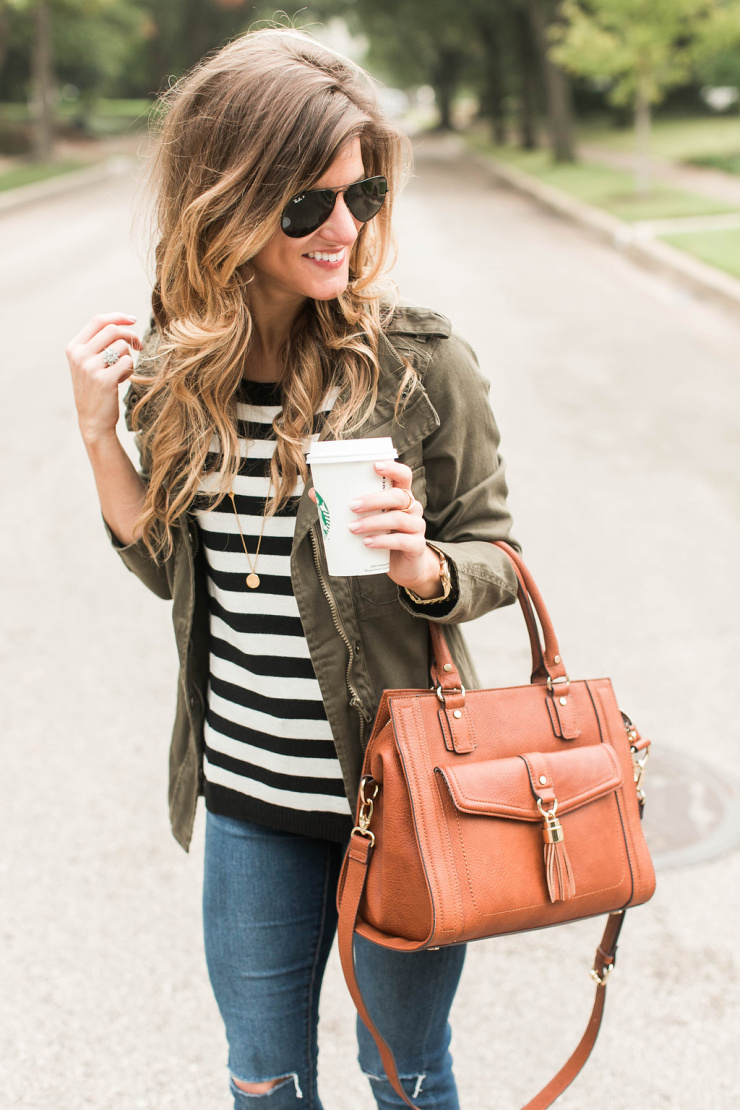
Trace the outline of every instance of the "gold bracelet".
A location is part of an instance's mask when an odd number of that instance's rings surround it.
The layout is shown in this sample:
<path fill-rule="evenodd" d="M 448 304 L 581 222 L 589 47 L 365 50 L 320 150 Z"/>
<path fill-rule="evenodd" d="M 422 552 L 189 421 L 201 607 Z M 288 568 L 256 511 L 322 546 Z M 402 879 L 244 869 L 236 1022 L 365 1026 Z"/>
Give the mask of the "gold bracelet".
<path fill-rule="evenodd" d="M 445 554 L 430 544 L 427 545 L 438 555 L 440 562 L 440 577 L 443 587 L 443 594 L 440 596 L 426 599 L 421 597 L 408 587 L 404 587 L 407 594 L 414 603 L 421 605 L 428 605 L 438 603 L 448 598 L 452 587 L 450 570 Z"/>

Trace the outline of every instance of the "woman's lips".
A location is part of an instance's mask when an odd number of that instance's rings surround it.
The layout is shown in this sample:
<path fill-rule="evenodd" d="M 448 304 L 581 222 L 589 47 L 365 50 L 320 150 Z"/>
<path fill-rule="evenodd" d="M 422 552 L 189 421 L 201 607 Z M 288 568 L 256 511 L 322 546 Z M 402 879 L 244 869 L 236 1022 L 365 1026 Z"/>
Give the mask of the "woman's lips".
<path fill-rule="evenodd" d="M 329 270 L 335 269 L 341 266 L 345 260 L 346 250 L 343 248 L 342 250 L 333 252 L 325 251 L 324 252 L 318 251 L 309 252 L 304 256 L 307 260 L 321 268 Z"/>

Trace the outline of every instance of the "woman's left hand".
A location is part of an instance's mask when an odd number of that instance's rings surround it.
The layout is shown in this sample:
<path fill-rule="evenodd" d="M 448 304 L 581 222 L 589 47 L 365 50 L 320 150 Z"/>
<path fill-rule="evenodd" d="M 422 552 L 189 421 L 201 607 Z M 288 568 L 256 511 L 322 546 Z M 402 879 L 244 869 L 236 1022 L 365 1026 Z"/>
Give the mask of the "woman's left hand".
<path fill-rule="evenodd" d="M 425 537 L 426 525 L 421 504 L 412 497 L 412 470 L 404 464 L 389 461 L 376 463 L 374 469 L 390 483 L 386 490 L 360 497 L 350 504 L 351 511 L 358 514 L 371 513 L 350 525 L 350 531 L 363 538 L 367 547 L 390 550 L 390 562 L 389 577 L 401 587 L 408 587 L 424 599 L 443 595 L 439 556 L 427 546 Z"/>

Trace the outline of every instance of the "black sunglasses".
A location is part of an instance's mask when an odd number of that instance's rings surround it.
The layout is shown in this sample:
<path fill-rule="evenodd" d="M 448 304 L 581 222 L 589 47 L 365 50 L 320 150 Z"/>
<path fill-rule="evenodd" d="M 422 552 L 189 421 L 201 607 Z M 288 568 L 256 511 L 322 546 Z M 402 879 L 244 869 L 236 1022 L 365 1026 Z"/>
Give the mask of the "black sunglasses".
<path fill-rule="evenodd" d="M 388 185 L 385 176 L 375 176 L 352 184 L 346 187 L 317 189 L 298 194 L 289 201 L 281 216 L 281 230 L 290 237 L 297 238 L 305 237 L 315 231 L 328 219 L 334 208 L 337 195 L 343 193 L 347 207 L 354 218 L 365 224 L 381 210 L 388 191 Z"/>

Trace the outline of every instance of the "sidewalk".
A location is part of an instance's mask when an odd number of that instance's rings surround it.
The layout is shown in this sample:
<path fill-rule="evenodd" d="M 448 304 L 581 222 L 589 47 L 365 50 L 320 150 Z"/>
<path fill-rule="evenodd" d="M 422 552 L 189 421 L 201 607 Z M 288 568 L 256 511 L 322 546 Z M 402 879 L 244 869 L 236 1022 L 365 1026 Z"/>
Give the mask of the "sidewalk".
<path fill-rule="evenodd" d="M 654 180 L 676 188 L 684 189 L 714 199 L 737 205 L 740 211 L 740 178 L 721 171 L 653 157 L 651 161 L 651 174 Z M 632 170 L 634 162 L 631 154 L 614 150 L 602 144 L 592 143 L 579 144 L 578 150 L 583 159 L 614 168 Z"/>
<path fill-rule="evenodd" d="M 147 139 L 145 134 L 129 136 L 118 136 L 92 142 L 76 143 L 61 141 L 56 145 L 56 156 L 60 162 L 72 159 L 90 163 L 77 170 L 70 170 L 34 183 L 0 191 L 0 214 L 100 183 L 107 178 L 129 173 Z M 18 164 L 18 159 L 1 158 L 0 169 L 6 171 Z"/>

